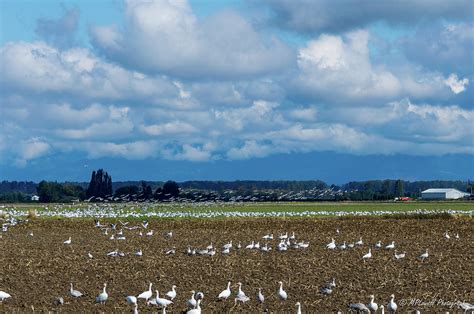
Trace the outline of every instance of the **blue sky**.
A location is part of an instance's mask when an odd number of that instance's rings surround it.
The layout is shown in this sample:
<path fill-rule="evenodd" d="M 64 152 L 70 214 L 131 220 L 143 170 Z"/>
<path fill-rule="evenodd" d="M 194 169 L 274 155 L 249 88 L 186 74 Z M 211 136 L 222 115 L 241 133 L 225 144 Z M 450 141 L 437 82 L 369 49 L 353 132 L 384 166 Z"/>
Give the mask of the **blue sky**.
<path fill-rule="evenodd" d="M 196 0 L 12 1 L 0 1 L 0 87 L 0 179 L 41 180 L 88 180 L 90 169 L 101 167 L 108 169 L 116 180 L 139 179 L 155 180 L 220 179 L 323 179 L 331 183 L 374 178 L 434 179 L 472 179 L 474 172 L 473 5 L 471 1 L 372 1 L 286 0 L 264 1 L 245 0 L 213 1 Z"/>

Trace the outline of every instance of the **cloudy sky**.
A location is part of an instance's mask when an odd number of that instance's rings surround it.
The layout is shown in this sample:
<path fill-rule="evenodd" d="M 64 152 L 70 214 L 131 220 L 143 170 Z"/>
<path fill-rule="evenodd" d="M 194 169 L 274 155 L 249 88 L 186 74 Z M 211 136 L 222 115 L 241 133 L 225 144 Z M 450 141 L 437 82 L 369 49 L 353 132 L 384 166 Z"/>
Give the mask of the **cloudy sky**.
<path fill-rule="evenodd" d="M 0 2 L 1 19 L 0 32 L 0 179 L 87 180 L 91 170 L 100 167 L 107 169 L 115 180 L 268 179 L 322 179 L 332 183 L 373 178 L 436 179 L 474 179 L 474 9 L 472 0 L 388 0 L 384 1 L 278 0 L 267 1 L 247 0 L 141 0 L 61 1 L 5 0 Z"/>

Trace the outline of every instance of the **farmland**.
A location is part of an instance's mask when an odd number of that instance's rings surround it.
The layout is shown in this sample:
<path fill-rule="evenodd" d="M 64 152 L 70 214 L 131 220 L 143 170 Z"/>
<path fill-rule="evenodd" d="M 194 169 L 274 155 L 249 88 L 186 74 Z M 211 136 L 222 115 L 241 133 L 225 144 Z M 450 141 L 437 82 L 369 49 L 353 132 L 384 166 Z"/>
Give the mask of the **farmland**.
<path fill-rule="evenodd" d="M 101 222 L 108 227 L 108 235 L 104 234 L 104 228 L 96 228 L 92 219 L 33 219 L 10 227 L 0 240 L 2 259 L 0 266 L 0 290 L 7 290 L 13 296 L 0 304 L 0 312 L 50 311 L 83 312 L 128 312 L 133 308 L 125 302 L 125 295 L 137 295 L 148 288 L 151 281 L 154 289 L 164 293 L 176 284 L 178 293 L 173 306 L 167 306 L 167 312 L 178 313 L 183 311 L 191 290 L 202 291 L 205 296 L 201 305 L 204 312 L 260 312 L 264 310 L 275 313 L 295 312 L 295 302 L 301 302 L 303 313 L 346 311 L 348 303 L 368 301 L 368 295 L 374 294 L 379 304 L 386 304 L 393 292 L 400 308 L 404 312 L 418 308 L 423 311 L 455 310 L 449 302 L 466 301 L 471 303 L 474 295 L 472 288 L 474 263 L 470 254 L 474 249 L 474 224 L 468 214 L 444 219 L 416 219 L 407 217 L 399 219 L 364 217 L 282 218 L 175 219 L 152 219 L 145 230 L 140 221 L 134 220 L 123 226 L 119 223 L 114 231 L 108 224 L 118 222 L 114 219 Z M 295 232 L 297 240 L 310 244 L 307 248 L 291 248 L 283 252 L 277 251 L 278 235 Z M 217 248 L 214 256 L 187 256 L 186 247 L 203 248 L 212 243 Z M 337 245 L 356 242 L 361 236 L 364 244 L 353 248 L 329 250 L 325 246 L 333 237 Z M 394 259 L 394 250 L 373 247 L 378 240 L 385 244 L 395 241 L 398 253 L 406 251 L 406 257 L 399 260 Z M 234 304 L 237 282 L 242 282 L 242 288 L 250 298 L 249 302 Z M 94 303 L 95 296 L 101 291 L 103 283 L 108 283 L 109 300 L 103 305 Z M 232 296 L 229 300 L 217 302 L 215 297 L 225 288 L 227 281 L 231 281 Z M 337 285 L 332 294 L 328 296 L 319 293 L 320 288 L 334 276 Z M 267 243 L 273 249 L 268 252 L 245 248 L 252 241 Z M 67 294 L 71 282 L 86 296 L 76 299 Z M 278 281 L 282 281 L 289 300 L 281 301 L 277 298 Z M 158 312 L 159 308 L 139 301 L 139 312 Z M 255 301 L 255 290 L 261 287 L 266 299 L 262 305 Z M 234 246 L 228 255 L 221 253 L 221 247 L 232 239 Z M 111 234 L 116 236 L 121 228 L 125 240 L 111 240 Z M 417 257 L 428 248 L 430 255 L 424 262 Z M 125 253 L 123 257 L 105 256 L 115 250 Z M 52 303 L 56 297 L 63 297 L 65 303 L 59 306 Z M 372 248 L 373 257 L 365 262 L 361 259 Z M 275 240 L 264 241 L 262 235 L 275 234 Z M 416 306 L 409 300 L 420 300 L 426 303 Z M 168 255 L 164 253 L 174 247 L 176 254 Z M 69 237 L 73 240 L 69 246 L 63 243 Z M 133 255 L 139 249 L 143 251 L 143 256 Z M 152 230 L 154 235 L 148 237 L 143 234 Z M 449 240 L 444 236 L 445 231 L 452 235 Z M 172 237 L 165 236 L 168 231 L 174 232 Z M 427 302 L 444 300 L 436 305 Z M 238 241 L 244 246 L 240 249 L 236 248 Z"/>

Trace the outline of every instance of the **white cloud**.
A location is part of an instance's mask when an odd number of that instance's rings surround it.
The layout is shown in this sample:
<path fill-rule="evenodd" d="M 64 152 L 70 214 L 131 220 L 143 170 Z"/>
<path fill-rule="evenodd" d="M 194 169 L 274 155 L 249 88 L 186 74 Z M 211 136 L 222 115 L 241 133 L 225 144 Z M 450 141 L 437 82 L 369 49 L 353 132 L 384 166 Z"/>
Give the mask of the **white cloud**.
<path fill-rule="evenodd" d="M 27 162 L 31 160 L 45 155 L 51 148 L 49 144 L 42 139 L 38 138 L 30 138 L 30 139 L 22 141 L 15 147 L 17 155 L 16 164 L 21 167 L 24 167 L 27 163 Z"/>
<path fill-rule="evenodd" d="M 127 64 L 140 71 L 169 74 L 180 77 L 203 78 L 229 78 L 242 77 L 272 73 L 286 68 L 291 64 L 292 51 L 274 37 L 266 38 L 257 32 L 248 21 L 235 12 L 229 11 L 223 11 L 208 17 L 204 20 L 197 18 L 187 1 L 155 0 L 125 1 L 125 24 L 123 33 L 112 27 L 92 27 L 91 34 L 95 46 L 104 51 L 109 58 Z"/>
<path fill-rule="evenodd" d="M 195 127 L 188 123 L 180 121 L 174 121 L 170 122 L 161 124 L 145 125 L 140 126 L 140 128 L 145 134 L 156 136 L 160 135 L 175 134 L 185 134 L 194 133 L 198 131 Z"/>
<path fill-rule="evenodd" d="M 456 74 L 452 74 L 444 81 L 446 85 L 450 87 L 453 93 L 458 94 L 464 91 L 465 91 L 465 86 L 469 84 L 469 80 L 466 78 L 462 79 L 458 79 L 458 77 Z"/>
<path fill-rule="evenodd" d="M 449 95 L 443 75 L 437 72 L 424 72 L 420 69 L 409 64 L 391 66 L 373 63 L 370 57 L 369 45 L 370 33 L 366 30 L 356 30 L 340 36 L 323 34 L 317 38 L 308 42 L 306 46 L 300 49 L 298 55 L 298 62 L 299 74 L 294 84 L 297 90 L 315 100 L 321 99 L 329 101 L 333 104 L 342 104 L 363 102 L 376 104 L 402 97 L 421 98 L 447 98 Z"/>

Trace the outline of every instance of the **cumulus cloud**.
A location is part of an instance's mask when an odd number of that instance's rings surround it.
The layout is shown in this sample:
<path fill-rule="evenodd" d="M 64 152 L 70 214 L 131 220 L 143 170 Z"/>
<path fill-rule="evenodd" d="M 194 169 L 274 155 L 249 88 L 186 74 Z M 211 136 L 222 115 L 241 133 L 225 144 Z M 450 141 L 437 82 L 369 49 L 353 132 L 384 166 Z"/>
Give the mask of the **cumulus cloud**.
<path fill-rule="evenodd" d="M 181 106 L 196 105 L 188 98 L 183 100 L 179 95 L 180 91 L 178 87 L 167 79 L 160 77 L 149 77 L 138 72 L 129 71 L 117 65 L 105 62 L 91 53 L 87 48 L 75 48 L 63 50 L 53 47 L 43 42 L 10 42 L 0 48 L 0 60 L 2 64 L 2 74 L 0 78 L 0 84 L 8 88 L 11 93 L 17 92 L 53 95 L 57 98 L 62 96 L 94 99 L 125 100 L 134 99 L 134 100 L 151 99 L 152 103 L 164 105 Z"/>
<path fill-rule="evenodd" d="M 294 83 L 297 90 L 305 95 L 318 99 L 329 100 L 333 103 L 352 103 L 362 101 L 369 103 L 378 103 L 388 101 L 395 98 L 408 96 L 414 98 L 448 98 L 449 94 L 445 84 L 443 75 L 437 72 L 423 72 L 416 68 L 411 68 L 406 63 L 402 66 L 394 67 L 383 64 L 374 64 L 370 57 L 369 43 L 370 33 L 366 30 L 358 30 L 341 35 L 330 35 L 324 34 L 310 41 L 299 50 L 298 57 L 299 74 Z"/>
<path fill-rule="evenodd" d="M 92 27 L 90 32 L 94 45 L 110 59 L 118 61 L 142 72 L 163 73 L 185 78 L 238 78 L 277 72 L 288 67 L 291 63 L 292 51 L 275 37 L 267 38 L 257 32 L 247 20 L 234 11 L 222 11 L 201 21 L 195 14 L 187 1 L 154 0 L 150 1 L 125 1 L 125 23 L 123 32 L 112 26 Z"/>
<path fill-rule="evenodd" d="M 446 85 L 450 87 L 453 93 L 458 94 L 464 91 L 465 91 L 465 86 L 469 85 L 469 80 L 466 78 L 460 79 L 459 80 L 457 75 L 456 74 L 452 74 L 444 81 Z"/>
<path fill-rule="evenodd" d="M 343 1 L 320 0 L 316 1 L 310 0 L 295 1 L 289 0 L 267 0 L 266 4 L 275 12 L 275 21 L 279 26 L 293 30 L 312 33 L 323 32 L 338 32 L 366 26 L 371 23 L 381 21 L 396 25 L 417 24 L 424 21 L 430 21 L 438 19 L 472 19 L 472 2 L 468 0 L 445 1 L 441 0 L 393 0 L 377 1 L 357 0 L 349 2 Z"/>
<path fill-rule="evenodd" d="M 24 167 L 27 163 L 27 162 L 31 160 L 42 156 L 46 154 L 51 148 L 49 144 L 42 139 L 38 138 L 30 138 L 30 139 L 22 141 L 14 147 L 18 156 L 16 160 L 16 164 L 21 167 Z"/>

